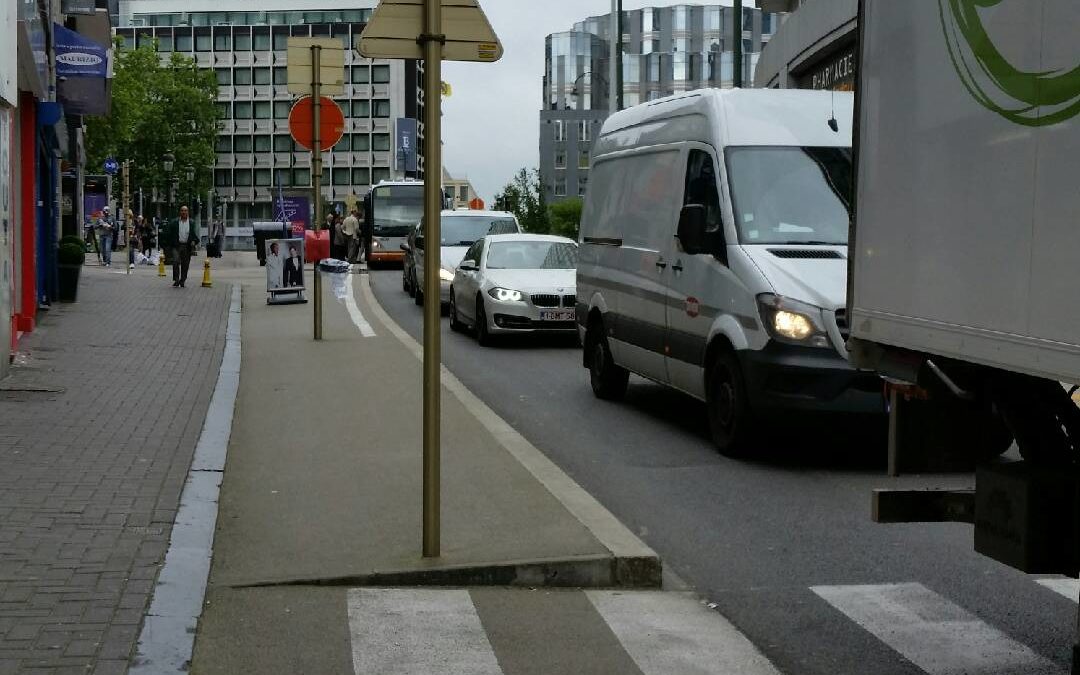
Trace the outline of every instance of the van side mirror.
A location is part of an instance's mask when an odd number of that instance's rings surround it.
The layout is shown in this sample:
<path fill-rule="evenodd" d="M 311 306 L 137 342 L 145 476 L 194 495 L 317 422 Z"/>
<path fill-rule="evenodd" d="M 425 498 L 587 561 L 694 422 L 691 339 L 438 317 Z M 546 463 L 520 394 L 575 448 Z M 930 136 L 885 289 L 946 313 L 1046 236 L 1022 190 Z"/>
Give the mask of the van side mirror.
<path fill-rule="evenodd" d="M 476 262 L 472 260 L 464 260 L 459 264 L 459 269 L 463 271 L 478 271 L 478 267 Z"/>
<path fill-rule="evenodd" d="M 405 252 L 409 252 L 411 249 L 408 243 L 403 243 L 399 246 L 400 250 L 401 250 Z"/>
<path fill-rule="evenodd" d="M 425 247 L 425 239 L 423 235 L 418 235 L 415 239 L 415 247 L 420 250 L 423 250 Z"/>
<path fill-rule="evenodd" d="M 681 210 L 676 236 L 679 240 L 684 252 L 691 255 L 709 252 L 709 239 L 705 230 L 706 212 L 706 206 L 698 204 L 686 204 Z"/>

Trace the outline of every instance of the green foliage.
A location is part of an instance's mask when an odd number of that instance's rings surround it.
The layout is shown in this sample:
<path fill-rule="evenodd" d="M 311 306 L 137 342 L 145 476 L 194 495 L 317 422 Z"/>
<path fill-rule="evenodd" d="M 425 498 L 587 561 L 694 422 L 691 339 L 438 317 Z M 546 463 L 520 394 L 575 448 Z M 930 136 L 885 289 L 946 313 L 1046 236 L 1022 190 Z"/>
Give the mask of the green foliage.
<path fill-rule="evenodd" d="M 62 247 L 66 244 L 74 244 L 85 248 L 85 243 L 83 239 L 75 235 L 66 235 L 59 240 L 58 245 Z"/>
<path fill-rule="evenodd" d="M 164 170 L 162 158 L 168 152 L 175 156 L 172 178 L 178 179 L 177 199 L 205 193 L 212 185 L 212 170 L 215 158 L 218 112 L 216 107 L 217 85 L 213 71 L 198 69 L 193 59 L 174 52 L 163 66 L 161 56 L 152 45 L 145 44 L 136 49 L 121 49 L 118 42 L 115 61 L 111 113 L 108 117 L 90 118 L 87 127 L 88 166 L 95 172 L 109 156 L 120 162 L 131 160 L 131 189 L 162 190 L 168 189 L 169 177 Z M 194 180 L 188 181 L 186 169 L 189 165 L 195 169 Z M 116 179 L 114 186 L 117 198 L 122 191 L 122 181 Z"/>
<path fill-rule="evenodd" d="M 58 264 L 63 265 L 82 265 L 85 260 L 85 249 L 82 245 L 68 242 L 60 246 L 58 252 Z"/>
<path fill-rule="evenodd" d="M 526 232 L 545 234 L 551 229 L 546 202 L 540 183 L 539 170 L 522 168 L 495 198 L 495 209 L 513 212 Z"/>
<path fill-rule="evenodd" d="M 583 203 L 581 198 L 573 197 L 554 203 L 549 208 L 550 234 L 564 236 L 576 240 L 578 239 Z"/>

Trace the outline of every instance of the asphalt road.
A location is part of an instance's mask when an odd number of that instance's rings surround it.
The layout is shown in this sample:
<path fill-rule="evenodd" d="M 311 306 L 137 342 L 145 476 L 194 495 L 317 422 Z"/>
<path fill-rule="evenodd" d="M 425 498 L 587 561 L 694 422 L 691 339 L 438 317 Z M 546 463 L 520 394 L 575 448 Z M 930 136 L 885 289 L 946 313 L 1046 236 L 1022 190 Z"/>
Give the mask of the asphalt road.
<path fill-rule="evenodd" d="M 870 497 L 873 487 L 973 485 L 970 473 L 886 478 L 884 437 L 881 428 L 863 425 L 851 432 L 846 418 L 774 416 L 774 432 L 753 461 L 726 459 L 709 444 L 704 407 L 692 399 L 635 377 L 625 400 L 614 404 L 593 398 L 576 339 L 504 339 L 493 348 L 481 348 L 470 337 L 451 332 L 444 317 L 442 324 L 444 362 L 465 384 L 661 554 L 664 563 L 736 625 L 785 673 L 820 675 L 946 672 L 916 665 L 814 592 L 811 587 L 917 583 L 1049 660 L 1067 672 L 1077 621 L 1077 604 L 1018 573 L 972 551 L 972 527 L 961 524 L 877 525 L 870 521 Z M 400 271 L 386 270 L 370 274 L 376 296 L 389 314 L 406 330 L 419 339 L 422 323 L 421 311 L 401 289 Z M 960 672 L 1023 672 L 1015 669 L 988 671 L 982 664 Z M 971 650 L 988 648 L 972 638 Z"/>

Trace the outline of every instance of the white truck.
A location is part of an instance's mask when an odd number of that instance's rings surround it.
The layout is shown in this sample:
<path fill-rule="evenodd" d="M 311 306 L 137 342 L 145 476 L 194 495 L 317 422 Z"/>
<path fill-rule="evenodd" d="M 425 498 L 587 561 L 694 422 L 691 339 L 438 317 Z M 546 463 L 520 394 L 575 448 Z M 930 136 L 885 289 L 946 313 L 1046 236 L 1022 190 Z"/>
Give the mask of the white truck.
<path fill-rule="evenodd" d="M 975 549 L 1026 572 L 1078 574 L 1080 411 L 1072 397 L 1080 377 L 1080 45 L 1080 3 L 1075 0 L 861 0 L 859 21 L 860 61 L 855 114 L 856 209 L 849 244 L 849 347 L 854 365 L 918 386 L 947 406 L 950 399 L 984 407 L 987 422 L 998 417 L 1016 441 L 1022 461 L 987 463 L 976 471 L 976 489 L 967 494 L 875 495 L 875 516 L 880 520 L 965 520 L 975 523 Z"/>

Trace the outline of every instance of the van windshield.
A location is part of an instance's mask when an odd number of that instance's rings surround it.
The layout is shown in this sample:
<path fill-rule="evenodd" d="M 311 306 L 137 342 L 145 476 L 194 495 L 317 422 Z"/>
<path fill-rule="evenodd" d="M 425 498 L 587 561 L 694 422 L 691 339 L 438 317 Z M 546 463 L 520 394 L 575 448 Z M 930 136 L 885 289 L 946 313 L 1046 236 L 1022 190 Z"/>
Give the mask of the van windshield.
<path fill-rule="evenodd" d="M 850 148 L 830 147 L 734 147 L 725 151 L 734 212 L 741 244 L 780 244 L 847 245 L 853 190 L 852 152 Z"/>
<path fill-rule="evenodd" d="M 497 217 L 478 215 L 457 215 L 441 217 L 441 246 L 470 246 L 477 241 L 487 235 L 510 234 L 519 232 L 516 221 L 510 217 Z"/>

